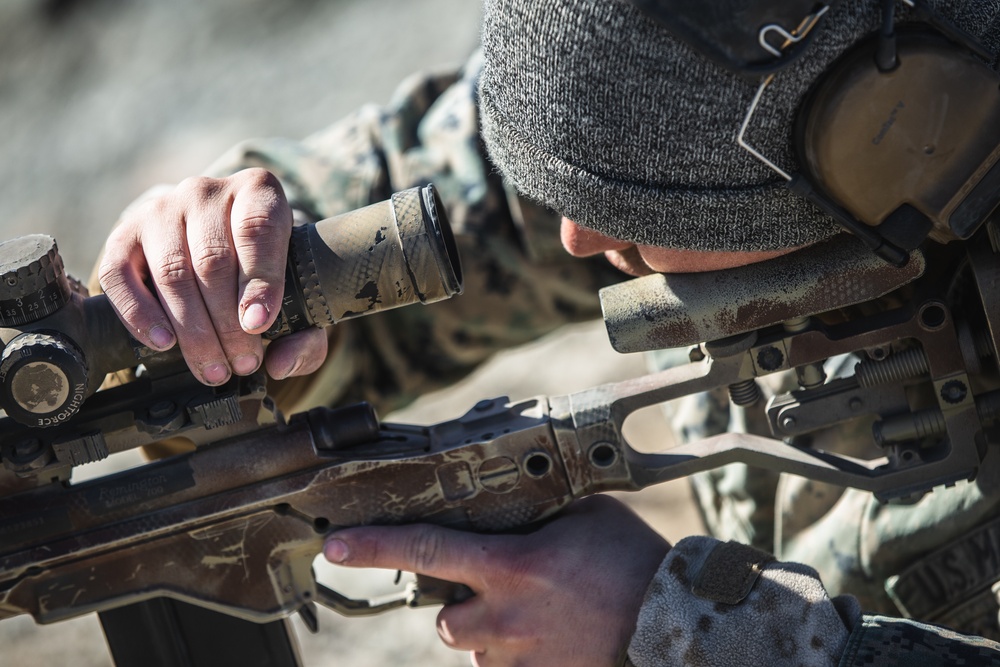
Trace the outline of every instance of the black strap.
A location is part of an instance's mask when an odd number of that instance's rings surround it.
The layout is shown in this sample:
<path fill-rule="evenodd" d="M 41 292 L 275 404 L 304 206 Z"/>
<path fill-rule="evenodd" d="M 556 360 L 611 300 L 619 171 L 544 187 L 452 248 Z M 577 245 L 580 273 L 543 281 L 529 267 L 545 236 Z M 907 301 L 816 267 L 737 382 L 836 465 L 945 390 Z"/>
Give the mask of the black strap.
<path fill-rule="evenodd" d="M 748 595 L 767 564 L 775 560 L 774 556 L 746 545 L 731 541 L 715 546 L 704 563 L 692 586 L 692 593 L 699 597 L 710 601 L 732 605 L 738 604 Z"/>

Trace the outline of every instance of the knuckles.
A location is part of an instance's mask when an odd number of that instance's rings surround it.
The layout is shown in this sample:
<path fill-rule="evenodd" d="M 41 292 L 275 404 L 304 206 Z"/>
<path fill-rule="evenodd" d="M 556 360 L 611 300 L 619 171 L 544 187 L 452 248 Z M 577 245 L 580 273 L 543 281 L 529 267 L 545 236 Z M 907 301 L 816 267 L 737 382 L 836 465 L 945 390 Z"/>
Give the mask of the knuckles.
<path fill-rule="evenodd" d="M 114 297 L 126 288 L 126 280 L 122 268 L 123 263 L 115 257 L 109 252 L 105 256 L 98 269 L 97 278 L 102 290 L 114 301 L 118 302 Z M 109 244 L 109 248 L 115 247 Z"/>
<path fill-rule="evenodd" d="M 238 241 L 241 238 L 250 243 L 256 244 L 261 242 L 276 241 L 278 236 L 287 236 L 286 225 L 278 223 L 276 212 L 264 211 L 255 211 L 243 215 L 232 221 L 233 229 Z"/>
<path fill-rule="evenodd" d="M 412 530 L 404 546 L 403 552 L 404 560 L 412 565 L 415 572 L 426 572 L 434 570 L 442 556 L 446 545 L 446 539 L 443 531 L 430 527 L 419 527 Z"/>
<path fill-rule="evenodd" d="M 132 298 L 123 283 L 110 283 L 106 285 L 102 282 L 102 289 L 114 306 L 120 317 L 125 323 L 130 325 L 138 331 L 145 328 L 142 323 L 144 313 L 138 301 Z"/>
<path fill-rule="evenodd" d="M 138 331 L 145 330 L 156 316 L 149 308 L 149 295 L 140 282 L 147 278 L 168 297 L 165 309 L 178 300 L 199 299 L 199 282 L 217 286 L 231 280 L 234 287 L 244 253 L 271 255 L 286 242 L 291 225 L 291 212 L 278 179 L 265 169 L 253 168 L 222 178 L 198 176 L 185 179 L 172 188 L 150 191 L 122 213 L 119 223 L 109 236 L 105 246 L 105 255 L 97 274 L 97 280 L 127 325 Z M 232 322 L 225 321 L 219 334 L 228 339 L 247 336 L 238 325 L 234 303 Z M 285 266 L 282 252 L 281 270 Z"/>
<path fill-rule="evenodd" d="M 164 288 L 183 289 L 194 287 L 195 273 L 191 259 L 183 252 L 175 251 L 162 254 L 154 266 L 150 267 L 153 281 L 156 285 Z"/>
<path fill-rule="evenodd" d="M 240 172 L 233 177 L 239 184 L 239 190 L 235 198 L 231 223 L 237 247 L 243 249 L 265 254 L 276 248 L 281 248 L 286 244 L 292 223 L 291 211 L 280 183 L 274 175 L 265 170 L 257 168 Z"/>
<path fill-rule="evenodd" d="M 182 180 L 177 186 L 175 193 L 178 197 L 188 202 L 192 202 L 197 203 L 216 198 L 225 188 L 225 179 L 218 179 L 202 176 L 194 176 Z"/>
<path fill-rule="evenodd" d="M 268 171 L 262 168 L 248 168 L 237 173 L 232 178 L 240 181 L 247 187 L 264 192 L 269 192 L 280 196 L 281 199 L 284 199 L 283 189 L 278 178 Z"/>
<path fill-rule="evenodd" d="M 114 306 L 122 319 L 127 323 L 138 326 L 138 321 L 142 314 L 138 300 L 133 298 L 127 282 L 117 266 L 106 261 L 101 264 L 98 274 L 98 281 L 104 293 Z"/>
<path fill-rule="evenodd" d="M 191 259 L 195 272 L 202 278 L 208 281 L 225 279 L 234 277 L 237 270 L 237 258 L 234 249 L 227 243 L 219 241 L 191 246 Z"/>

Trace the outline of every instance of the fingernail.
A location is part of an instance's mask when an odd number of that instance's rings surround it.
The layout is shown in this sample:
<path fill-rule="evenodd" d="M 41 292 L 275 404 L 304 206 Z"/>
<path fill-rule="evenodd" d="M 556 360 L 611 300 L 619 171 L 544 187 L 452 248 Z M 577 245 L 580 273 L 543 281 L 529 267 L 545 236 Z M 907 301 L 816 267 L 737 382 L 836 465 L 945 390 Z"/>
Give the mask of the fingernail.
<path fill-rule="evenodd" d="M 297 372 L 301 368 L 304 363 L 304 357 L 301 355 L 297 355 L 294 359 L 291 364 L 273 378 L 279 380 L 287 378 Z"/>
<path fill-rule="evenodd" d="M 220 384 L 227 380 L 229 376 L 229 371 L 225 365 L 218 363 L 213 363 L 202 368 L 202 375 L 206 382 L 213 385 Z"/>
<path fill-rule="evenodd" d="M 327 541 L 324 547 L 324 555 L 328 561 L 335 563 L 342 563 L 346 561 L 350 554 L 348 546 L 345 542 L 339 539 L 332 539 Z"/>
<path fill-rule="evenodd" d="M 241 322 L 244 329 L 248 331 L 259 329 L 266 324 L 268 317 L 268 310 L 261 302 L 255 302 L 248 305 L 245 309 L 242 315 Z"/>
<path fill-rule="evenodd" d="M 233 370 L 239 375 L 248 375 L 256 371 L 260 364 L 259 358 L 253 354 L 248 354 L 237 357 L 233 362 Z"/>
<path fill-rule="evenodd" d="M 161 326 L 154 326 L 149 333 L 149 338 L 154 347 L 159 350 L 165 350 L 171 347 L 174 343 L 174 336 L 169 330 Z"/>

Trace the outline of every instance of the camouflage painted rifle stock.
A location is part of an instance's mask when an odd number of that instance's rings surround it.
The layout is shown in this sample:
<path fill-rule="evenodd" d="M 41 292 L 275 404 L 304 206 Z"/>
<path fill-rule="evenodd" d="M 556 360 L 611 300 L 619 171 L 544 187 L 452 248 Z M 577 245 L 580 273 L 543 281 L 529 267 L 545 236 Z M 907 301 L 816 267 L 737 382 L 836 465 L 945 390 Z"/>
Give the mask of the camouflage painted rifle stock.
<path fill-rule="evenodd" d="M 236 379 L 221 389 L 204 388 L 185 372 L 155 374 L 93 396 L 66 423 L 51 431 L 6 420 L 0 424 L 7 483 L 0 507 L 0 617 L 27 613 L 44 623 L 164 594 L 255 621 L 269 621 L 322 602 L 344 613 L 368 613 L 403 604 L 348 600 L 315 582 L 310 566 L 326 535 L 339 526 L 428 522 L 470 530 L 499 531 L 539 521 L 581 496 L 612 489 L 633 490 L 738 460 L 872 491 L 888 500 L 974 477 L 998 412 L 996 356 L 1000 292 L 995 246 L 985 231 L 971 244 L 913 253 L 905 269 L 890 268 L 847 237 L 758 266 L 699 275 L 650 276 L 602 292 L 611 341 L 621 352 L 691 345 L 691 363 L 656 374 L 560 397 L 482 401 L 459 419 L 427 427 L 381 424 L 366 405 L 295 415 L 285 422 L 271 410 L 261 378 Z M 637 451 L 621 436 L 625 417 L 641 407 L 726 386 L 738 404 L 766 411 L 775 436 L 723 435 L 656 454 Z M 195 451 L 73 487 L 60 482 L 60 467 L 99 448 L 113 452 L 181 433 L 199 444 Z M 813 449 L 801 436 L 857 419 L 868 420 L 884 455 L 865 462 Z M 757 377 L 794 370 L 799 388 L 760 406 Z M 826 381 L 821 362 L 851 352 L 861 359 L 855 377 Z M 33 467 L 40 449 L 50 457 Z"/>

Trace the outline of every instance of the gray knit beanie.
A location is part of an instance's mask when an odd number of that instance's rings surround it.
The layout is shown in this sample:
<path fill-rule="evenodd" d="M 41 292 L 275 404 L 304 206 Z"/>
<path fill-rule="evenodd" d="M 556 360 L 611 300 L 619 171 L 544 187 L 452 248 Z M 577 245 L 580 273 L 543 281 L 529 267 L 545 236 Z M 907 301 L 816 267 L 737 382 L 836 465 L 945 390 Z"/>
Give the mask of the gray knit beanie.
<path fill-rule="evenodd" d="M 675 248 L 720 251 L 754 251 L 793 247 L 824 239 L 840 229 L 812 205 L 787 191 L 781 178 L 737 145 L 735 138 L 758 84 L 725 70 L 691 50 L 625 0 L 486 0 L 483 33 L 484 64 L 479 91 L 483 136 L 492 159 L 503 175 L 521 192 L 585 226 L 620 239 Z M 878 27 L 880 14 L 877 0 L 844 0 L 824 17 L 805 56 L 780 73 L 766 92 L 746 136 L 749 143 L 789 173 L 797 170 L 790 137 L 795 111 L 806 90 L 829 63 L 860 38 Z M 996 49 L 1000 37 L 1000 0 L 929 0 L 936 11 Z"/>

